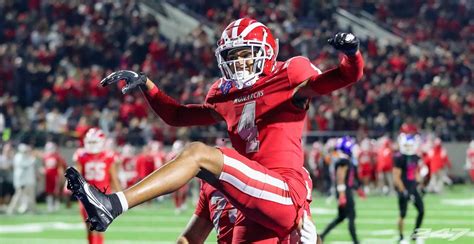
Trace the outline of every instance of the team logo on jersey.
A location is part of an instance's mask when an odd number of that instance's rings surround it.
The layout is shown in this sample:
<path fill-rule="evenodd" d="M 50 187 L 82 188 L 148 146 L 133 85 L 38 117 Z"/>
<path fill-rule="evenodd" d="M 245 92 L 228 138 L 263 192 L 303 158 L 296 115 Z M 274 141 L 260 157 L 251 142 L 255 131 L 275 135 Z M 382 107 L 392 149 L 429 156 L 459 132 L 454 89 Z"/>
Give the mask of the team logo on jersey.
<path fill-rule="evenodd" d="M 235 104 L 250 101 L 248 100 L 253 100 L 261 97 L 265 94 L 264 93 L 262 89 L 261 91 L 259 91 L 252 93 L 251 94 L 236 98 L 233 103 Z"/>
<path fill-rule="evenodd" d="M 228 94 L 232 87 L 232 81 L 230 80 L 228 81 L 223 81 L 223 83 L 221 83 L 220 87 L 221 91 L 224 95 Z"/>

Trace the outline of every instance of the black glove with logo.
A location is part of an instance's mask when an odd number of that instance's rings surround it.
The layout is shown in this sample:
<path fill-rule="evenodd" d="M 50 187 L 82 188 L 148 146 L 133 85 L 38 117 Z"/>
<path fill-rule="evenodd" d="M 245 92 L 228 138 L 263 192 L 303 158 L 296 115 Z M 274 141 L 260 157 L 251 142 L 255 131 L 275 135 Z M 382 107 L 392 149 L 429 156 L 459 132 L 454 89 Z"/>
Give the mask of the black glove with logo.
<path fill-rule="evenodd" d="M 108 76 L 101 80 L 100 84 L 104 87 L 110 84 L 115 83 L 121 80 L 124 80 L 126 84 L 122 89 L 122 93 L 125 94 L 136 88 L 138 86 L 145 86 L 147 80 L 147 76 L 143 73 L 137 73 L 133 71 L 127 70 L 121 70 L 112 73 L 108 75 Z"/>
<path fill-rule="evenodd" d="M 328 43 L 336 49 L 346 54 L 347 55 L 351 56 L 355 54 L 359 48 L 360 42 L 358 38 L 354 35 L 351 33 L 338 33 L 332 38 L 328 39 Z"/>
<path fill-rule="evenodd" d="M 410 195 L 408 191 L 406 190 L 402 191 L 404 192 L 400 192 L 400 196 L 405 200 L 410 200 Z"/>

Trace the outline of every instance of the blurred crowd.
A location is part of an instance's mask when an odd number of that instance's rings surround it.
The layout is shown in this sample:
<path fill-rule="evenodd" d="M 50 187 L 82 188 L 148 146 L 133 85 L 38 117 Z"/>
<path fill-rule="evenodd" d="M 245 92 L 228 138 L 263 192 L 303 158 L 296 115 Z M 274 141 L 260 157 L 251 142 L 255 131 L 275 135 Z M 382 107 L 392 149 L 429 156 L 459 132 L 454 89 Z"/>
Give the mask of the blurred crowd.
<path fill-rule="evenodd" d="M 151 112 L 140 93 L 124 96 L 120 92 L 120 86 L 106 89 L 97 85 L 100 79 L 112 71 L 120 69 L 142 70 L 170 95 L 183 103 L 201 103 L 209 87 L 220 75 L 215 63 L 214 50 L 215 44 L 206 41 L 218 37 L 208 37 L 201 27 L 197 27 L 186 39 L 179 43 L 173 43 L 164 38 L 159 29 L 160 24 L 155 18 L 140 10 L 138 1 L 97 1 L 93 0 L 79 1 L 51 0 L 7 1 L 0 3 L 0 94 L 0 128 L 4 141 L 14 138 L 24 141 L 35 141 L 35 145 L 43 145 L 50 138 L 63 144 L 80 144 L 80 139 L 90 127 L 97 126 L 121 145 L 128 143 L 137 146 L 153 140 L 161 141 L 168 145 L 177 139 L 204 140 L 212 141 L 224 132 L 224 125 L 202 128 L 176 128 L 167 126 Z M 308 118 L 308 130 L 329 131 L 354 131 L 373 137 L 388 135 L 393 137 L 404 123 L 435 134 L 443 140 L 469 140 L 474 134 L 473 40 L 472 6 L 466 1 L 429 1 L 425 3 L 408 1 L 340 1 L 340 6 L 355 11 L 366 10 L 376 17 L 377 22 L 405 38 L 407 42 L 392 46 L 379 46 L 376 39 L 362 40 L 362 50 L 366 60 L 365 76 L 354 86 L 314 100 Z M 279 61 L 297 55 L 307 55 L 320 70 L 327 70 L 338 63 L 338 54 L 326 44 L 327 38 L 339 31 L 333 15 L 337 6 L 323 1 L 300 0 L 286 1 L 197 1 L 169 0 L 215 28 L 217 36 L 231 20 L 245 16 L 256 18 L 270 27 L 280 42 Z M 421 56 L 408 53 L 408 45 L 428 42 L 441 48 L 443 52 L 430 48 L 423 49 Z M 410 15 L 399 12 L 400 9 L 410 9 Z M 417 16 L 424 16 L 420 22 Z"/>
<path fill-rule="evenodd" d="M 353 150 L 351 160 L 357 169 L 357 180 L 361 189 L 367 194 L 371 193 L 382 194 L 391 194 L 395 191 L 392 173 L 395 164 L 394 159 L 400 152 L 399 138 L 394 140 L 388 137 L 384 136 L 376 139 L 364 138 L 360 138 Z M 452 166 L 451 161 L 441 139 L 430 134 L 425 135 L 416 135 L 420 139 L 416 147 L 415 155 L 418 155 L 421 159 L 418 166 L 418 179 L 420 186 L 424 192 L 441 193 L 445 185 L 452 185 L 452 180 L 448 174 L 449 170 Z M 330 138 L 325 143 L 317 142 L 313 143 L 307 154 L 306 166 L 311 172 L 319 191 L 326 194 L 331 194 L 331 187 L 334 181 L 334 163 L 339 159 L 339 153 L 336 147 L 337 138 Z M 474 168 L 474 162 L 471 155 L 474 150 L 474 140 L 466 152 L 466 170 L 469 171 Z M 471 176 L 468 174 L 464 174 L 463 181 Z"/>

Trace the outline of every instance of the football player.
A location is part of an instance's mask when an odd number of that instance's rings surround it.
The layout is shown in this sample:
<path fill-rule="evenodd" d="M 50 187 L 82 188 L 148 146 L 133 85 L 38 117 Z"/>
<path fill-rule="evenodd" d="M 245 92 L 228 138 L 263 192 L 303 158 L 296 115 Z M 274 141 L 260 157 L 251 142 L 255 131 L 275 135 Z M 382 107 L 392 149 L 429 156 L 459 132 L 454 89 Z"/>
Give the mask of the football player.
<path fill-rule="evenodd" d="M 339 158 L 335 163 L 336 198 L 338 199 L 338 215 L 326 228 L 320 236 L 323 240 L 328 233 L 346 218 L 348 219 L 348 224 L 349 230 L 353 243 L 359 243 L 356 233 L 355 224 L 356 213 L 355 208 L 355 203 L 352 191 L 355 186 L 355 180 L 357 176 L 357 169 L 352 162 L 353 150 L 356 143 L 354 139 L 349 137 L 338 138 L 336 145 L 336 149 L 339 154 Z"/>
<path fill-rule="evenodd" d="M 429 167 L 430 174 L 430 178 L 429 183 L 427 187 L 428 191 L 438 193 L 442 193 L 445 184 L 451 185 L 452 183 L 451 179 L 447 175 L 447 168 L 451 168 L 451 163 L 446 149 L 442 146 L 442 142 L 440 138 L 435 138 L 433 142 L 433 146 L 428 152 L 425 158 Z"/>
<path fill-rule="evenodd" d="M 116 168 L 116 155 L 105 149 L 105 144 L 106 138 L 102 130 L 95 128 L 91 128 L 86 133 L 84 140 L 84 148 L 79 148 L 73 155 L 73 160 L 75 163 L 77 169 L 88 183 L 106 193 L 112 193 L 112 188 L 115 192 L 121 190 Z M 93 231 L 93 229 L 89 226 L 87 233 L 89 244 L 101 244 L 105 241 L 102 233 Z M 81 203 L 80 208 L 82 217 L 86 220 L 89 216 L 88 214 L 87 205 L 83 206 Z M 81 200 L 81 196 L 73 194 Z"/>
<path fill-rule="evenodd" d="M 122 149 L 121 158 L 121 172 L 123 177 L 122 178 L 122 185 L 126 187 L 127 188 L 131 186 L 137 182 L 137 178 L 138 176 L 137 172 L 136 167 L 135 148 L 130 144 L 125 144 Z"/>
<path fill-rule="evenodd" d="M 96 230 L 104 231 L 114 219 L 128 209 L 155 197 L 175 191 L 203 172 L 208 172 L 212 176 L 203 179 L 207 181 L 218 180 L 220 192 L 241 212 L 243 217 L 236 220 L 242 235 L 255 235 L 253 228 L 245 228 L 245 223 L 251 221 L 271 230 L 280 238 L 287 236 L 302 222 L 308 190 L 303 179 L 304 156 L 301 140 L 307 111 L 311 98 L 345 87 L 358 81 L 363 74 L 363 59 L 359 50 L 359 40 L 352 33 L 337 33 L 328 43 L 344 54 L 339 66 L 323 73 L 304 57 L 294 57 L 284 62 L 277 62 L 278 43 L 267 26 L 251 18 L 243 18 L 232 22 L 223 31 L 216 50 L 216 56 L 222 75 L 210 88 L 204 104 L 180 104 L 160 90 L 145 74 L 126 70 L 114 72 L 100 82 L 104 86 L 124 80 L 126 84 L 121 91 L 127 94 L 136 88 L 140 88 L 154 111 L 167 123 L 173 126 L 211 125 L 225 120 L 233 148 L 209 146 L 200 142 L 189 143 L 178 156 L 137 184 L 123 192 L 107 195 L 95 190 L 85 192 L 90 188 L 72 168 L 65 173 L 75 193 L 84 196 L 82 202 L 89 207 L 90 220 Z"/>
<path fill-rule="evenodd" d="M 62 186 L 64 185 L 64 181 L 61 180 L 64 173 L 64 171 L 67 166 L 66 162 L 57 150 L 57 145 L 53 142 L 46 142 L 44 149 L 44 154 L 42 155 L 44 171 L 45 179 L 45 188 L 47 207 L 48 212 L 53 212 L 59 208 L 59 198 Z"/>
<path fill-rule="evenodd" d="M 236 219 L 240 216 L 238 210 L 226 199 L 224 195 L 211 185 L 201 180 L 201 184 L 198 203 L 196 206 L 195 212 L 189 221 L 184 231 L 178 239 L 178 244 L 197 243 L 204 243 L 213 227 L 215 228 L 217 235 L 217 243 L 241 243 L 278 244 L 303 243 L 316 243 L 317 237 L 316 229 L 311 218 L 310 208 L 308 204 L 303 217 L 305 218 L 301 227 L 300 231 L 294 231 L 289 235 L 282 239 L 274 237 L 273 232 L 255 223 L 247 223 L 247 225 L 253 225 L 254 228 L 259 229 L 258 235 L 252 236 L 247 236 L 245 240 L 236 240 L 233 236 L 234 231 L 239 232 L 234 226 Z M 308 173 L 307 183 L 309 188 L 312 188 L 312 183 Z M 308 195 L 308 203 L 312 202 L 311 195 Z"/>
<path fill-rule="evenodd" d="M 470 140 L 472 141 L 469 144 L 469 146 L 466 152 L 466 162 L 465 166 L 466 170 L 468 170 L 471 182 L 474 183 L 474 140 Z"/>
<path fill-rule="evenodd" d="M 369 193 L 370 187 L 370 182 L 372 179 L 373 174 L 374 176 L 374 164 L 372 155 L 373 153 L 370 144 L 370 139 L 366 138 L 361 141 L 360 150 L 360 152 L 358 156 L 359 168 L 358 166 L 359 171 L 358 173 L 360 178 L 363 185 L 363 189 L 365 193 Z"/>
<path fill-rule="evenodd" d="M 136 156 L 136 165 L 137 177 L 137 181 L 139 181 L 143 179 L 150 174 L 155 170 L 155 164 L 154 159 L 151 153 L 150 146 L 151 145 L 144 145 L 142 148 L 142 152 Z"/>
<path fill-rule="evenodd" d="M 189 189 L 189 184 L 186 184 L 180 188 L 173 193 L 173 197 L 175 206 L 175 213 L 179 214 L 180 213 L 186 209 L 186 201 Z M 176 140 L 172 145 L 171 151 L 166 155 L 166 161 L 170 161 L 174 159 L 178 154 L 180 152 L 181 152 L 184 146 L 184 142 L 181 140 Z"/>
<path fill-rule="evenodd" d="M 380 193 L 385 194 L 390 194 L 394 188 L 393 185 L 393 178 L 392 174 L 393 164 L 393 152 L 392 143 L 389 138 L 385 136 L 379 139 L 380 145 L 378 149 L 377 156 L 376 168 L 378 189 Z"/>
<path fill-rule="evenodd" d="M 407 204 L 411 199 L 418 212 L 414 230 L 412 235 L 412 239 L 416 239 L 416 231 L 421 225 L 424 214 L 424 206 L 422 198 L 418 190 L 417 186 L 419 167 L 422 162 L 417 154 L 419 150 L 420 142 L 420 137 L 416 134 L 411 134 L 401 133 L 398 138 L 399 152 L 395 155 L 394 160 L 395 164 L 393 170 L 394 183 L 398 192 L 398 202 L 400 213 L 400 217 L 398 223 L 400 237 L 400 241 L 403 241 L 404 237 L 403 235 L 404 219 L 406 217 L 407 209 Z"/>

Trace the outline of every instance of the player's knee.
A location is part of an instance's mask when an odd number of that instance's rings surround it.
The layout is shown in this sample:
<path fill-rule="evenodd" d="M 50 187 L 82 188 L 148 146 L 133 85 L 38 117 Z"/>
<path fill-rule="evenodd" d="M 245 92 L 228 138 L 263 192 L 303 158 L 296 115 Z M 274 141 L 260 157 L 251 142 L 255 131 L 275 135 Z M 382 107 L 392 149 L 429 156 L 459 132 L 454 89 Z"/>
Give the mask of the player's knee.
<path fill-rule="evenodd" d="M 200 161 L 205 157 L 205 154 L 208 146 L 201 142 L 192 142 L 185 147 L 182 152 L 182 156 L 186 157 L 189 161 L 198 163 Z"/>
<path fill-rule="evenodd" d="M 207 168 L 211 165 L 219 163 L 218 162 L 217 158 L 219 150 L 214 147 L 209 146 L 201 142 L 192 142 L 184 149 L 182 154 L 190 159 L 191 162 L 195 163 L 201 168 Z"/>

